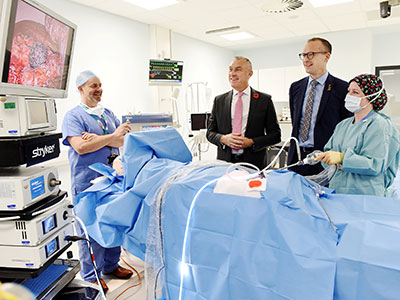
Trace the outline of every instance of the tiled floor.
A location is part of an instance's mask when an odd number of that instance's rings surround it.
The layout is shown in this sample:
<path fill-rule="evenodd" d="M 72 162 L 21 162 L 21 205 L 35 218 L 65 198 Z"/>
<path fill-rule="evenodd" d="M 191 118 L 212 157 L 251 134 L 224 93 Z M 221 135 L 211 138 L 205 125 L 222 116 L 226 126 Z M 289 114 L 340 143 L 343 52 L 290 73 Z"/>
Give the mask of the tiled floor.
<path fill-rule="evenodd" d="M 135 300 L 146 300 L 146 289 L 144 279 L 144 262 L 127 252 L 123 251 L 121 255 L 124 260 L 138 271 L 141 277 L 141 285 L 133 287 L 131 286 L 139 284 L 139 279 L 135 272 L 131 279 L 127 280 L 122 280 L 113 278 L 109 276 L 103 276 L 103 278 L 107 284 L 110 289 L 106 296 L 107 296 L 107 299 L 114 300 L 118 298 L 118 300 L 132 299 Z M 125 263 L 121 260 L 120 264 L 121 266 L 129 268 Z"/>
<path fill-rule="evenodd" d="M 146 290 L 144 278 L 144 262 L 134 256 L 128 252 L 124 250 L 122 250 L 121 256 L 124 260 L 138 271 L 141 277 L 142 283 L 138 286 L 130 287 L 139 283 L 138 277 L 135 272 L 133 276 L 129 280 L 125 280 L 117 279 L 111 275 L 103 275 L 102 277 L 108 286 L 109 290 L 106 295 L 108 300 L 146 300 Z M 78 259 L 78 249 L 75 243 L 69 248 L 73 253 L 74 259 Z M 78 272 L 75 282 L 79 282 L 81 278 Z M 121 266 L 129 268 L 121 259 L 120 264 Z M 60 258 L 66 258 L 65 252 Z"/>

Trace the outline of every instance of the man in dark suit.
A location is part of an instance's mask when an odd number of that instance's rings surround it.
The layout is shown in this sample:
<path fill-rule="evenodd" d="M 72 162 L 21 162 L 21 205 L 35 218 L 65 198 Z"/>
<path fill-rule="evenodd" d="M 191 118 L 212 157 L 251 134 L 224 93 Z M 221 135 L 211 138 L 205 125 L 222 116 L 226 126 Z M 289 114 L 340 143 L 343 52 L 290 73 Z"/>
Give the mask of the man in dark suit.
<path fill-rule="evenodd" d="M 344 119 L 353 115 L 344 107 L 344 100 L 347 93 L 348 83 L 340 79 L 333 76 L 327 72 L 327 64 L 330 58 L 332 50 L 332 46 L 327 40 L 320 38 L 313 38 L 308 40 L 303 50 L 299 55 L 305 69 L 309 76 L 291 84 L 289 92 L 289 97 L 292 125 L 292 136 L 298 139 L 300 146 L 300 159 L 304 159 L 307 155 L 315 150 L 323 150 L 324 146 L 332 135 L 336 125 Z M 319 163 L 315 165 L 306 165 L 293 167 L 292 170 L 302 175 L 310 175 L 317 174 L 323 170 L 323 166 Z M 295 163 L 299 160 L 294 141 L 292 140 L 288 155 L 288 165 Z"/>
<path fill-rule="evenodd" d="M 217 159 L 223 160 L 234 163 L 239 162 L 247 162 L 256 166 L 261 169 L 265 166 L 266 147 L 280 142 L 281 134 L 276 115 L 274 106 L 270 95 L 256 91 L 250 87 L 248 82 L 253 73 L 252 69 L 252 65 L 249 59 L 244 57 L 235 56 L 229 68 L 229 80 L 233 90 L 221 95 L 217 96 L 214 101 L 212 112 L 207 132 L 207 139 L 212 143 L 218 146 L 217 155 Z"/>

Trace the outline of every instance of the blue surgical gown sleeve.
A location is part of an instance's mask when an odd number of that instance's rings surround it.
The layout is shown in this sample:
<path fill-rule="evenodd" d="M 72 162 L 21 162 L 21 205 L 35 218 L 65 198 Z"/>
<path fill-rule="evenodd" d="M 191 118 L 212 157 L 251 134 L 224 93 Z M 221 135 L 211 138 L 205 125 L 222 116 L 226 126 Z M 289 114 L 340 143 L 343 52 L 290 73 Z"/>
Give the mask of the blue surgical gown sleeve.
<path fill-rule="evenodd" d="M 375 176 L 383 172 L 384 161 L 387 157 L 389 142 L 388 129 L 388 124 L 385 122 L 368 122 L 367 126 L 362 126 L 360 129 L 359 135 L 356 137 L 347 136 L 348 139 L 355 138 L 357 139 L 356 148 L 346 148 L 345 154 L 342 165 L 342 170 L 348 172 L 364 175 L 371 175 Z"/>
<path fill-rule="evenodd" d="M 62 143 L 67 146 L 71 146 L 67 138 L 69 137 L 76 136 L 81 136 L 83 132 L 88 130 L 87 126 L 85 126 L 85 122 L 82 122 L 82 119 L 78 113 L 78 108 L 76 108 L 72 110 L 67 112 L 65 116 L 63 121 L 62 128 L 63 138 Z"/>
<path fill-rule="evenodd" d="M 364 194 L 370 194 L 384 196 L 388 187 L 392 184 L 398 168 L 399 162 L 399 151 L 400 147 L 398 131 L 393 125 L 388 117 L 379 113 L 375 113 L 369 117 L 353 125 L 353 117 L 344 120 L 338 124 L 332 136 L 324 148 L 325 151 L 331 150 L 345 153 L 341 168 L 335 175 L 331 181 L 329 186 L 341 193 Z"/>

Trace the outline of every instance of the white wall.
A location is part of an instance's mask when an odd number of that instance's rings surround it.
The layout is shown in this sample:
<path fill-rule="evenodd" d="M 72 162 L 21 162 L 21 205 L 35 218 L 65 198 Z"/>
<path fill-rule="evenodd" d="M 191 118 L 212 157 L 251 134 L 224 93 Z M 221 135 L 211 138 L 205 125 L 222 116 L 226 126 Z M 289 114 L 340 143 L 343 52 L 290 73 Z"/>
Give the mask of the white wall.
<path fill-rule="evenodd" d="M 72 67 L 69 85 L 69 95 L 67 99 L 57 100 L 59 129 L 61 129 L 62 118 L 68 110 L 79 103 L 80 97 L 75 88 L 75 79 L 77 74 L 83 70 L 90 69 L 96 73 L 102 81 L 104 90 L 102 99 L 103 105 L 112 109 L 119 117 L 135 107 L 137 110 L 148 111 L 152 109 L 150 92 L 147 82 L 147 74 L 149 54 L 149 25 L 130 20 L 63 0 L 40 0 L 38 1 L 74 23 L 78 26 L 72 62 Z"/>
<path fill-rule="evenodd" d="M 228 78 L 228 68 L 233 56 L 233 52 L 229 50 L 225 50 L 219 47 L 202 42 L 177 33 L 172 34 L 172 54 L 174 58 L 184 61 L 183 74 L 183 79 L 179 100 L 179 113 L 181 117 L 181 121 L 182 125 L 187 125 L 187 119 L 185 119 L 186 114 L 185 109 L 186 100 L 191 101 L 191 91 L 197 97 L 196 89 L 188 89 L 188 85 L 194 82 L 207 82 L 207 87 L 211 88 L 212 93 L 208 99 L 206 98 L 204 86 L 200 86 L 200 112 L 211 111 L 213 99 L 217 95 L 227 91 L 230 89 Z M 183 134 L 188 133 L 184 129 Z M 185 99 L 186 95 L 188 99 Z"/>
<path fill-rule="evenodd" d="M 60 119 L 65 112 L 79 102 L 79 94 L 75 92 L 74 82 L 77 74 L 84 69 L 91 69 L 101 78 L 104 88 L 102 104 L 110 108 L 119 116 L 135 109 L 135 111 L 150 112 L 154 110 L 151 99 L 152 95 L 151 91 L 152 87 L 148 86 L 148 61 L 152 52 L 150 48 L 150 29 L 149 25 L 138 22 L 64 0 L 39 0 L 37 1 L 78 25 L 77 35 L 72 62 L 72 71 L 69 86 L 69 95 L 67 99 L 57 101 Z M 222 92 L 228 88 L 227 71 L 233 52 L 213 45 L 178 34 L 173 34 L 172 46 L 173 52 L 173 58 L 178 58 L 184 60 L 184 75 L 182 89 L 186 83 L 194 81 L 208 81 L 215 92 Z"/>
<path fill-rule="evenodd" d="M 147 82 L 148 74 L 148 61 L 152 52 L 150 26 L 145 24 L 114 15 L 65 0 L 36 0 L 78 25 L 78 29 L 72 62 L 72 71 L 69 86 L 69 95 L 67 99 L 57 100 L 59 130 L 65 113 L 79 102 L 79 95 L 75 90 L 74 79 L 81 70 L 91 69 L 101 77 L 104 87 L 103 104 L 113 110 L 119 117 L 128 112 L 154 112 L 155 87 L 149 87 Z M 214 96 L 230 89 L 228 81 L 228 67 L 234 54 L 248 56 L 253 62 L 254 69 L 276 68 L 302 66 L 298 57 L 308 37 L 269 43 L 259 48 L 236 50 L 228 50 L 176 33 L 172 33 L 172 58 L 184 60 L 183 82 L 178 102 L 182 125 L 186 125 L 188 121 L 184 119 L 185 111 L 185 94 L 188 84 L 194 82 L 207 82 L 212 91 L 211 97 L 203 103 L 202 110 L 210 110 Z M 400 52 L 399 28 L 386 32 L 384 27 L 380 32 L 366 29 L 323 34 L 319 35 L 327 39 L 333 44 L 333 53 L 327 69 L 334 75 L 346 80 L 360 73 L 369 72 L 373 73 L 375 65 L 400 64 L 400 57 L 396 54 Z"/>
<path fill-rule="evenodd" d="M 180 131 L 185 140 L 189 143 L 189 114 L 185 111 L 186 101 L 191 101 L 191 97 L 192 91 L 197 100 L 196 86 L 193 86 L 194 89 L 188 89 L 189 84 L 195 82 L 207 82 L 207 87 L 211 88 L 211 93 L 207 99 L 204 87 L 203 85 L 199 85 L 200 112 L 211 111 L 213 100 L 216 95 L 226 92 L 231 88 L 228 79 L 228 69 L 233 57 L 233 51 L 223 49 L 188 37 L 177 33 L 173 33 L 172 38 L 172 55 L 174 59 L 184 60 L 183 77 L 180 96 L 178 101 L 181 126 Z M 202 160 L 211 160 L 216 158 L 216 146 L 210 144 L 208 152 L 201 154 Z M 198 132 L 193 133 L 198 135 Z M 193 159 L 198 159 L 198 156 Z"/>
<path fill-rule="evenodd" d="M 371 50 L 372 40 L 372 33 L 368 30 L 358 30 L 356 31 L 347 31 L 322 34 L 317 36 L 325 38 L 331 42 L 333 50 L 331 58 L 328 64 L 328 71 L 332 74 L 345 80 L 349 80 L 356 75 L 367 72 L 372 72 L 372 54 Z M 254 69 L 278 68 L 285 67 L 301 66 L 302 64 L 297 55 L 302 52 L 304 46 L 307 40 L 314 36 L 310 36 L 300 40 L 297 38 L 292 41 L 288 40 L 260 48 L 250 49 L 236 50 L 234 55 L 243 55 L 248 57 L 252 60 Z"/>
<path fill-rule="evenodd" d="M 156 112 L 158 108 L 154 103 L 160 99 L 152 99 L 159 96 L 155 91 L 156 87 L 148 85 L 148 61 L 155 49 L 151 49 L 151 31 L 149 25 L 138 22 L 64 0 L 37 0 L 43 4 L 77 25 L 77 33 L 72 61 L 71 77 L 69 84 L 69 95 L 67 99 L 57 99 L 58 119 L 58 128 L 60 132 L 63 117 L 67 111 L 79 103 L 80 98 L 75 88 L 75 77 L 81 70 L 90 69 L 99 76 L 103 84 L 103 93 L 102 104 L 112 110 L 119 117 L 130 112 Z M 183 125 L 188 123 L 183 117 L 185 113 L 185 93 L 188 83 L 195 81 L 201 81 L 208 82 L 213 92 L 212 97 L 229 89 L 227 74 L 228 67 L 234 52 L 178 34 L 172 34 L 172 58 L 184 60 L 183 82 L 178 103 Z M 205 104 L 206 108 L 212 104 Z M 66 147 L 61 148 L 65 151 Z"/>
<path fill-rule="evenodd" d="M 386 32 L 382 33 L 381 31 L 373 33 L 373 39 L 371 47 L 372 49 L 372 67 L 379 66 L 400 65 L 400 25 L 397 31 Z"/>
<path fill-rule="evenodd" d="M 230 87 L 228 79 L 228 69 L 233 57 L 233 51 L 221 48 L 183 35 L 177 33 L 173 33 L 172 40 L 173 51 L 172 52 L 174 57 L 181 59 L 184 61 L 183 85 L 193 82 L 206 81 L 213 91 L 213 96 L 226 92 Z"/>

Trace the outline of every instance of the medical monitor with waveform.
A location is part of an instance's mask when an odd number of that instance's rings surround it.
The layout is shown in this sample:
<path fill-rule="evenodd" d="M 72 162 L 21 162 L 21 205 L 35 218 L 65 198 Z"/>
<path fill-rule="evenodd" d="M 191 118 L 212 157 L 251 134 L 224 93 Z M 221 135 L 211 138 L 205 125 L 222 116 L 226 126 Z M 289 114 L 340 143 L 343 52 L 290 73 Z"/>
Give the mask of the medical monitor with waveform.
<path fill-rule="evenodd" d="M 76 27 L 74 24 L 42 5 L 29 0 L 0 0 L 0 74 L 0 95 L 8 95 L 31 96 L 62 98 L 67 97 L 67 89 L 70 73 Z"/>
<path fill-rule="evenodd" d="M 183 61 L 163 60 L 158 60 L 150 59 L 149 68 L 149 85 L 182 85 Z"/>

